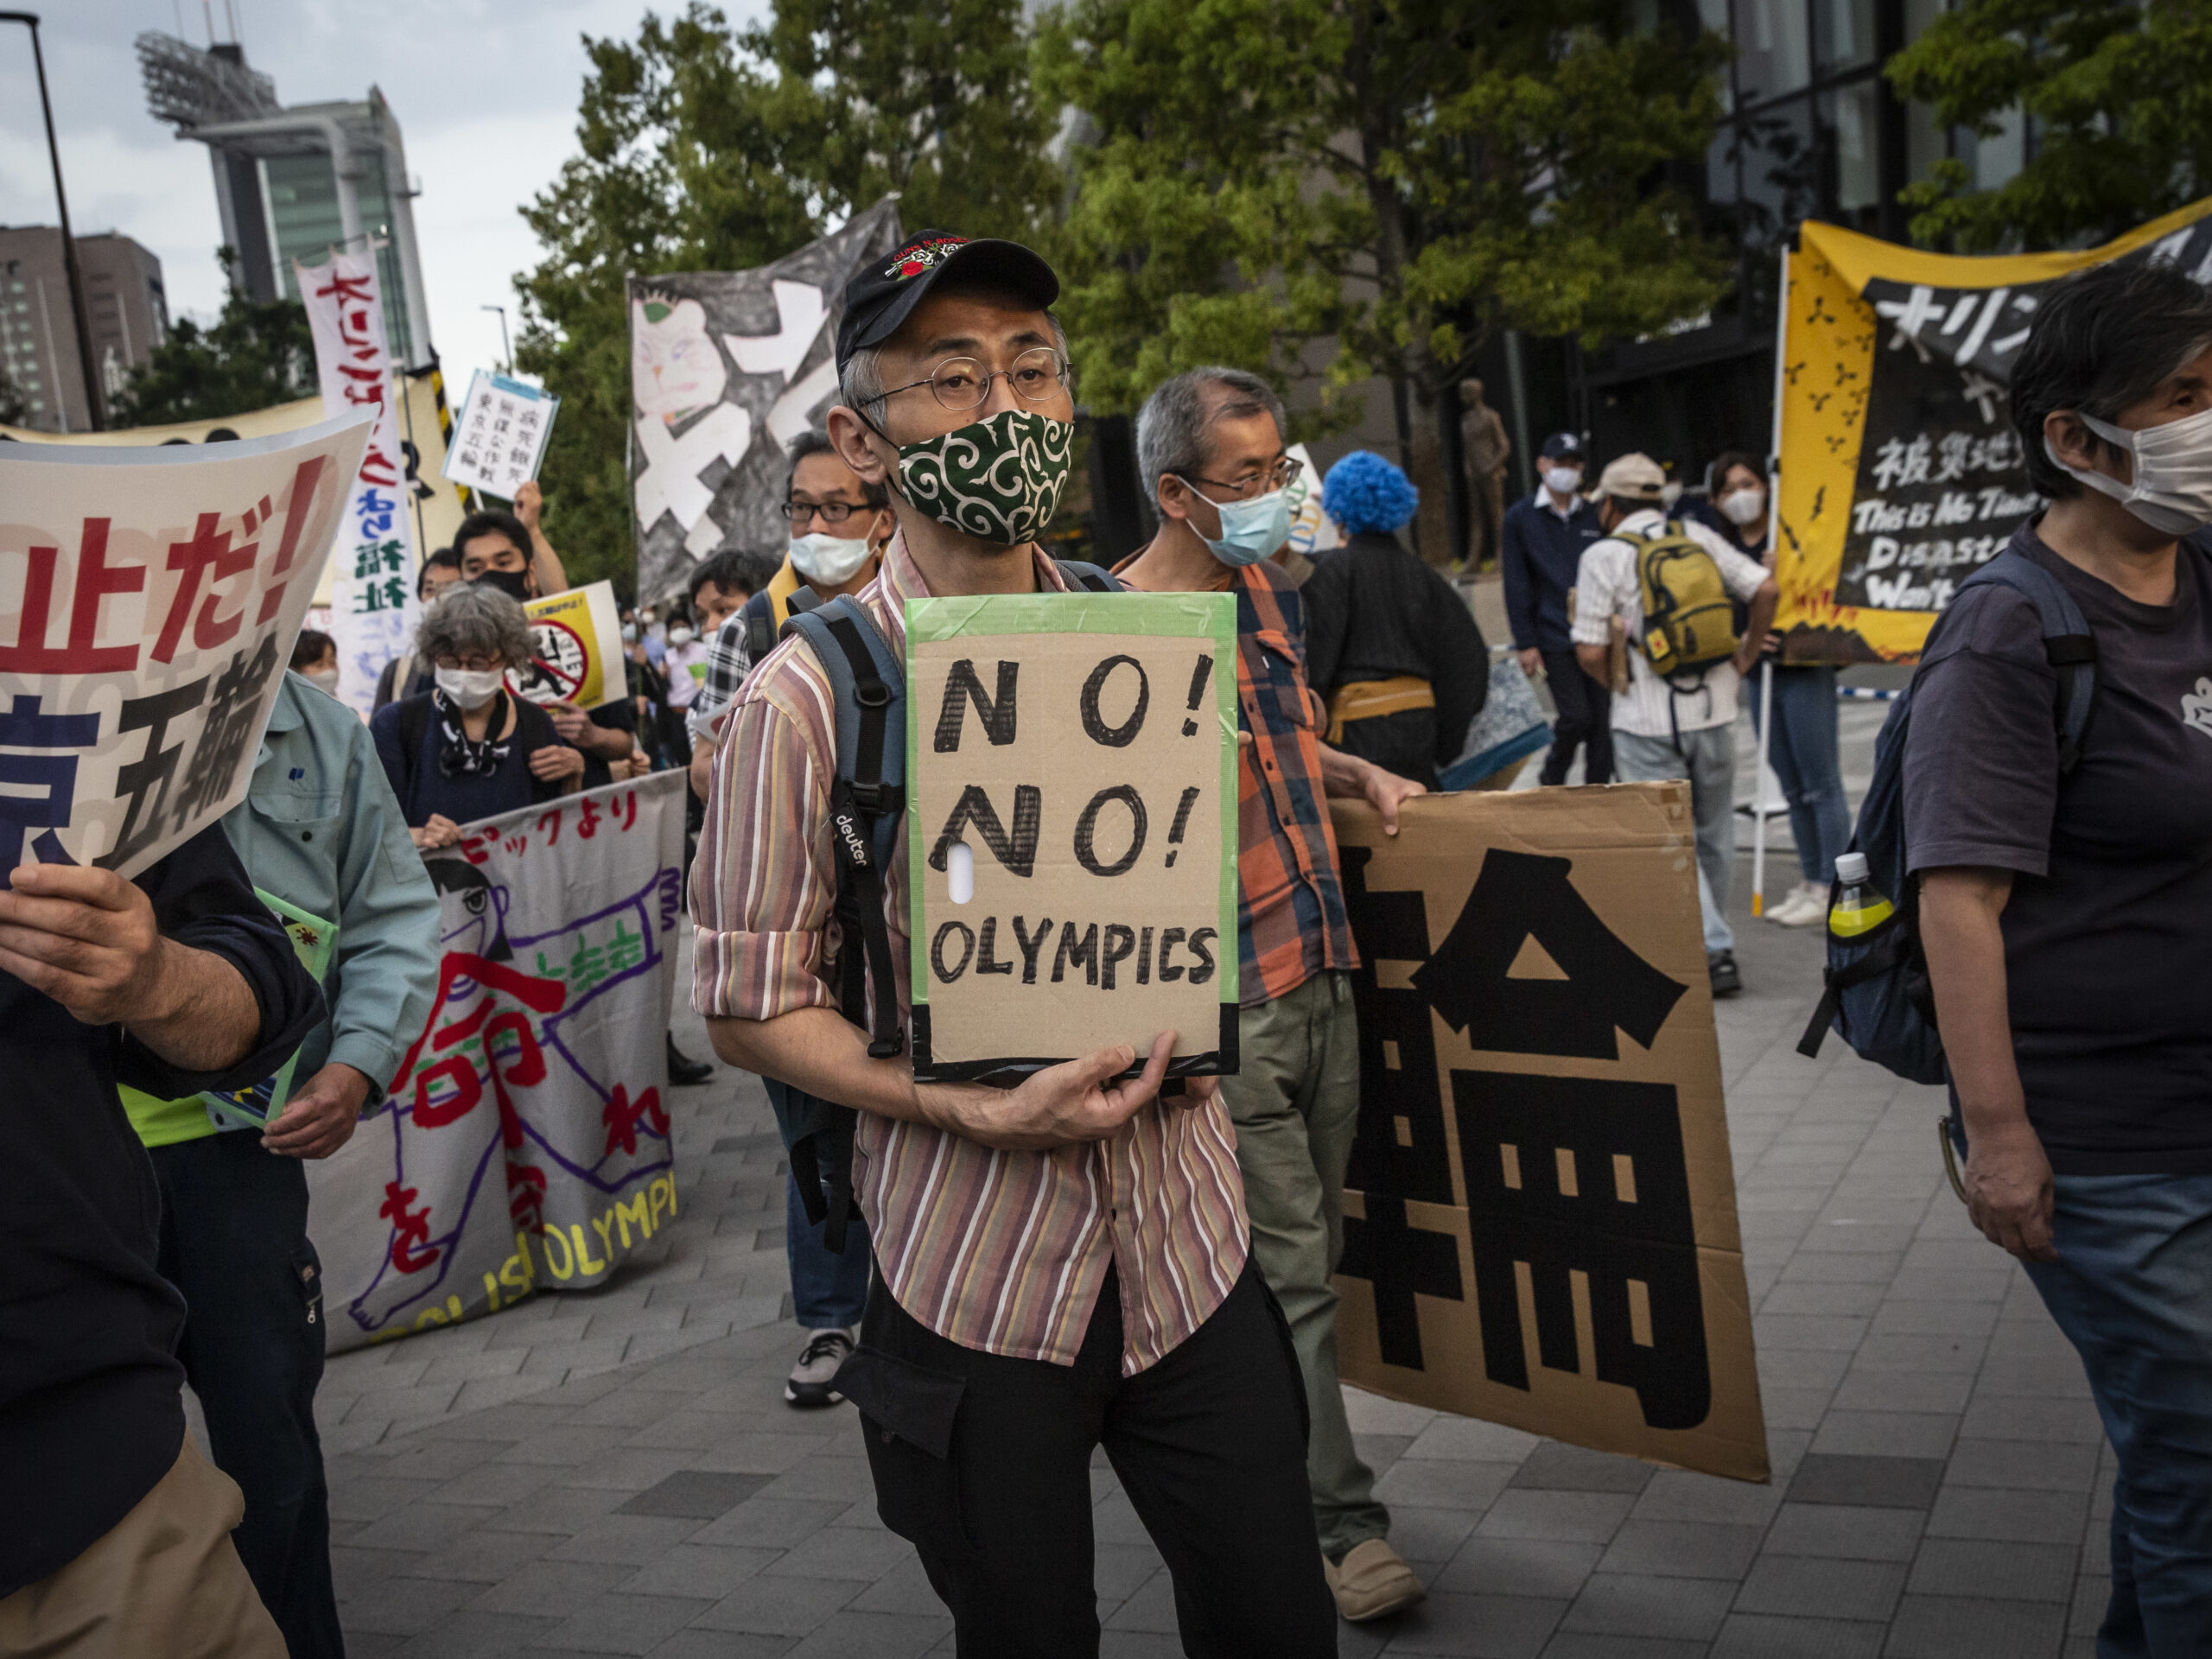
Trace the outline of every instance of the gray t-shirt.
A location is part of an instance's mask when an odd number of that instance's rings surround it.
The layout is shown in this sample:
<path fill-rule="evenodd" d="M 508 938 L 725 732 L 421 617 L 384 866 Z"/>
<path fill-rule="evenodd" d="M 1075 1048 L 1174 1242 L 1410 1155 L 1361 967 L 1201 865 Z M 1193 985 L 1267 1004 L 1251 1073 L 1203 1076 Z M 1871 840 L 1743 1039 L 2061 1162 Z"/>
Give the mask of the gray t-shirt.
<path fill-rule="evenodd" d="M 2031 602 L 2004 587 L 1975 586 L 1953 602 L 1916 680 L 1904 772 L 1909 868 L 1982 866 L 2016 873 L 2003 924 L 2013 1040 L 2030 1116 L 2058 1173 L 2212 1173 L 2212 555 L 2183 543 L 2171 606 L 2144 606 L 2057 556 L 2029 524 L 2017 531 L 2011 547 L 2059 575 L 2081 607 L 2098 643 L 2096 700 L 2079 766 L 2062 785 L 2057 774 L 2056 687 Z"/>

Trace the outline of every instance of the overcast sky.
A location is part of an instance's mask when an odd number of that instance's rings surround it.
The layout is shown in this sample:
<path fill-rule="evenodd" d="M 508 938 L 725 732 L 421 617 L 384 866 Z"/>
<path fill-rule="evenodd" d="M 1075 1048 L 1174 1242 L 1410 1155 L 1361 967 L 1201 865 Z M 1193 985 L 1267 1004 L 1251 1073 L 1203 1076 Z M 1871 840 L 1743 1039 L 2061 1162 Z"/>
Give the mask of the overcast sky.
<path fill-rule="evenodd" d="M 479 307 L 503 303 L 517 321 L 512 276 L 537 262 L 537 244 L 517 212 L 575 152 L 575 115 L 587 64 L 580 37 L 632 36 L 647 10 L 672 14 L 674 0 L 386 0 L 374 5 L 298 0 L 30 0 L 45 17 L 41 31 L 73 226 L 79 234 L 114 230 L 131 236 L 161 257 L 172 312 L 212 317 L 223 299 L 223 278 L 213 251 L 222 238 L 207 149 L 148 115 L 132 41 L 151 29 L 207 46 L 210 10 L 216 40 L 230 39 L 232 15 L 250 65 L 272 76 L 283 104 L 362 99 L 372 83 L 380 86 L 401 126 L 410 166 L 423 192 L 414 203 L 434 338 L 452 386 L 500 357 L 499 319 Z M 54 224 L 56 218 L 26 29 L 0 24 L 0 225 Z M 756 6 L 740 0 L 724 6 L 734 18 L 751 15 Z"/>

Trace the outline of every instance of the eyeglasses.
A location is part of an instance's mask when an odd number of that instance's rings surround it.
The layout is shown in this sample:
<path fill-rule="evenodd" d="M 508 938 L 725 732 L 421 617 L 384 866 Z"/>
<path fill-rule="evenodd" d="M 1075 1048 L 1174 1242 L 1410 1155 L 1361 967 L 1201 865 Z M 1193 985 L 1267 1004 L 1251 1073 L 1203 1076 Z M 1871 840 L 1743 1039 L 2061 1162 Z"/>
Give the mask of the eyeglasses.
<path fill-rule="evenodd" d="M 837 501 L 814 504 L 791 501 L 779 505 L 776 510 L 780 516 L 794 525 L 804 522 L 811 516 L 832 526 L 843 524 L 855 513 L 873 513 L 879 509 Z"/>
<path fill-rule="evenodd" d="M 865 402 L 879 403 L 906 391 L 927 385 L 939 405 L 953 411 L 977 408 L 988 399 L 993 381 L 1003 376 L 1017 396 L 1030 404 L 1044 402 L 1065 385 L 1068 365 L 1064 356 L 1055 347 L 1038 346 L 1021 353 L 1007 370 L 990 371 L 976 359 L 965 357 L 952 358 L 939 365 L 928 378 L 881 393 Z"/>
<path fill-rule="evenodd" d="M 1205 484 L 1214 489 L 1229 492 L 1234 499 L 1249 499 L 1260 495 L 1287 488 L 1301 475 L 1305 464 L 1295 457 L 1283 456 L 1268 470 L 1234 482 L 1211 480 L 1193 474 L 1181 477 L 1185 485 Z"/>

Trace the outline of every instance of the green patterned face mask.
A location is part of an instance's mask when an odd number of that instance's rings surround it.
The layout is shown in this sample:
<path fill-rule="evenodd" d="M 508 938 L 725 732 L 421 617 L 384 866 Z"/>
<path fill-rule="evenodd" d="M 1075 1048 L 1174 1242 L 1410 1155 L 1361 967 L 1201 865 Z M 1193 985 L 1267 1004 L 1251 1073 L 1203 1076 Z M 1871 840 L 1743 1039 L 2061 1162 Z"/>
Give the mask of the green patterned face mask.
<path fill-rule="evenodd" d="M 899 448 L 899 484 L 909 502 L 942 524 L 982 539 L 1011 546 L 1032 541 L 1049 524 L 1065 487 L 1071 462 L 1072 424 L 1029 410 L 1008 410 L 933 439 Z"/>

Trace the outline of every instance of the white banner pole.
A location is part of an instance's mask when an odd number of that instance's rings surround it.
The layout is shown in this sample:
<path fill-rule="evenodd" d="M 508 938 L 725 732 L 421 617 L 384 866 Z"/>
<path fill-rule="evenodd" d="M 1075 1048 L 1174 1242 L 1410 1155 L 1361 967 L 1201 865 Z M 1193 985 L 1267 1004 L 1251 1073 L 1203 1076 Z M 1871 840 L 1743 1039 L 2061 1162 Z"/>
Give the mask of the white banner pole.
<path fill-rule="evenodd" d="M 1789 250 L 1786 245 L 1781 251 L 1777 301 L 1774 401 L 1769 461 L 1769 569 L 1776 569 L 1779 563 L 1779 479 L 1789 278 Z M 1771 744 L 1773 661 L 1762 660 L 1758 754 L 1753 797 L 1754 836 L 1754 883 L 1750 912 L 1754 918 L 1763 917 L 1767 810 L 1765 786 Z"/>

